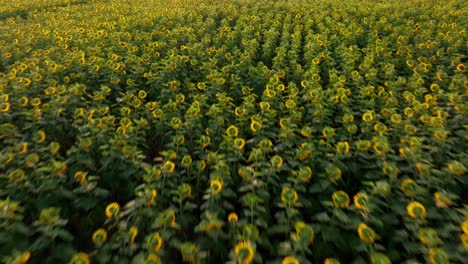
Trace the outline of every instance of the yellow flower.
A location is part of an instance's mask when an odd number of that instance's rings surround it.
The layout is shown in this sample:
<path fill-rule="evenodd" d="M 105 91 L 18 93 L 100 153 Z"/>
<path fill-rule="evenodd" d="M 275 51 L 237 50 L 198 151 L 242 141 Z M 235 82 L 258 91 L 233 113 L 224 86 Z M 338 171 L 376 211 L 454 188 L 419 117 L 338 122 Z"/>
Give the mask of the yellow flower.
<path fill-rule="evenodd" d="M 46 137 L 46 135 L 44 131 L 40 130 L 38 133 L 37 131 L 38 137 L 36 141 L 36 143 L 41 143 L 45 141 Z"/>
<path fill-rule="evenodd" d="M 339 260 L 338 260 L 334 258 L 327 258 L 325 259 L 323 264 L 340 264 Z"/>
<path fill-rule="evenodd" d="M 468 235 L 468 220 L 465 220 L 460 226 L 463 232 Z"/>
<path fill-rule="evenodd" d="M 366 243 L 373 243 L 376 235 L 374 230 L 365 224 L 363 223 L 362 223 L 358 226 L 357 230 L 360 240 Z"/>
<path fill-rule="evenodd" d="M 242 264 L 249 264 L 253 262 L 255 252 L 252 246 L 249 242 L 243 241 L 242 241 L 237 244 L 236 245 L 234 250 L 236 257 L 237 260 Z"/>
<path fill-rule="evenodd" d="M 400 185 L 400 189 L 404 192 L 403 193 L 408 196 L 412 196 L 414 193 L 416 187 L 416 183 L 413 180 L 409 179 L 404 179 Z"/>
<path fill-rule="evenodd" d="M 160 251 L 163 245 L 163 241 L 161 236 L 160 233 L 156 232 L 154 232 L 146 237 L 146 246 L 152 251 L 156 252 Z"/>
<path fill-rule="evenodd" d="M 364 152 L 368 151 L 371 148 L 372 144 L 370 141 L 366 140 L 360 140 L 356 142 L 356 147 L 359 151 Z"/>
<path fill-rule="evenodd" d="M 70 264 L 90 264 L 90 259 L 88 254 L 81 252 L 74 254 L 72 258 L 69 263 Z"/>
<path fill-rule="evenodd" d="M 314 241 L 315 236 L 313 228 L 309 225 L 301 221 L 297 221 L 294 226 L 296 232 L 290 236 L 292 239 L 298 241 L 298 240 L 306 242 L 308 246 L 309 245 Z"/>
<path fill-rule="evenodd" d="M 235 212 L 231 212 L 228 216 L 228 222 L 234 222 L 232 221 L 237 222 L 238 220 L 238 216 Z"/>
<path fill-rule="evenodd" d="M 348 207 L 350 203 L 350 199 L 347 193 L 343 191 L 337 191 L 332 194 L 332 198 L 334 206 L 337 207 L 344 208 Z"/>
<path fill-rule="evenodd" d="M 203 135 L 200 138 L 200 146 L 201 144 L 202 148 L 206 148 L 210 143 L 211 142 L 211 138 L 209 136 Z"/>
<path fill-rule="evenodd" d="M 288 256 L 284 258 L 283 259 L 281 263 L 282 264 L 300 264 L 299 260 L 292 256 Z"/>
<path fill-rule="evenodd" d="M 140 90 L 138 93 L 138 97 L 141 99 L 145 99 L 147 95 L 147 92 L 143 90 Z"/>
<path fill-rule="evenodd" d="M 463 175 L 466 171 L 466 169 L 464 165 L 457 161 L 453 161 L 449 163 L 447 167 L 449 172 L 455 175 L 459 176 Z"/>
<path fill-rule="evenodd" d="M 217 179 L 211 179 L 210 182 L 210 189 L 212 193 L 213 194 L 217 194 L 221 192 L 223 188 L 223 182 Z"/>
<path fill-rule="evenodd" d="M 9 111 L 10 109 L 10 103 L 8 102 L 3 102 L 1 103 L 0 104 L 0 111 L 1 113 L 5 113 Z"/>
<path fill-rule="evenodd" d="M 150 192 L 150 197 L 147 202 L 147 206 L 149 207 L 153 205 L 157 196 L 157 191 L 156 189 L 152 189 Z"/>
<path fill-rule="evenodd" d="M 270 160 L 273 167 L 278 169 L 282 167 L 283 165 L 283 160 L 281 156 L 277 155 L 274 156 L 270 159 L 272 160 Z"/>
<path fill-rule="evenodd" d="M 261 129 L 262 126 L 261 123 L 256 121 L 252 119 L 251 122 L 250 127 L 252 132 L 256 133 L 257 132 Z"/>
<path fill-rule="evenodd" d="M 443 250 L 439 248 L 433 248 L 429 249 L 429 259 L 431 264 L 446 264 L 450 263 L 449 258 L 446 252 Z"/>
<path fill-rule="evenodd" d="M 244 148 L 245 144 L 245 140 L 241 138 L 236 138 L 233 143 L 234 144 L 234 148 L 239 149 L 237 150 L 242 150 Z"/>
<path fill-rule="evenodd" d="M 115 217 L 119 214 L 120 210 L 120 205 L 118 203 L 114 202 L 110 204 L 106 207 L 105 213 L 108 219 L 109 218 Z"/>
<path fill-rule="evenodd" d="M 398 124 L 402 122 L 402 118 L 400 114 L 392 114 L 391 118 L 391 122 L 395 124 Z"/>
<path fill-rule="evenodd" d="M 236 126 L 233 125 L 229 126 L 226 130 L 226 134 L 230 137 L 237 137 L 238 135 L 238 128 Z"/>
<path fill-rule="evenodd" d="M 6 262 L 9 263 L 20 264 L 24 264 L 28 262 L 30 258 L 31 254 L 29 250 L 28 250 L 19 255 L 11 262 Z"/>
<path fill-rule="evenodd" d="M 80 184 L 81 185 L 83 185 L 86 180 L 87 173 L 82 171 L 77 171 L 74 176 L 75 180 L 76 178 L 77 180 Z"/>
<path fill-rule="evenodd" d="M 171 161 L 170 162 L 169 160 L 164 163 L 163 168 L 162 168 L 164 173 L 170 174 L 174 171 L 175 167 L 175 163 Z"/>
<path fill-rule="evenodd" d="M 129 230 L 129 234 L 130 242 L 133 243 L 134 243 L 135 239 L 138 234 L 138 228 L 135 226 L 131 226 Z"/>
<path fill-rule="evenodd" d="M 290 206 L 295 204 L 298 200 L 298 196 L 296 191 L 293 189 L 288 187 L 284 187 L 282 188 L 281 199 L 282 203 L 283 203 Z"/>
<path fill-rule="evenodd" d="M 381 155 L 389 151 L 390 148 L 388 143 L 385 141 L 381 141 L 379 140 L 375 142 L 373 148 L 375 152 L 379 155 Z"/>
<path fill-rule="evenodd" d="M 322 134 L 325 138 L 329 138 L 335 135 L 335 130 L 333 128 L 326 126 L 328 127 L 323 128 L 322 130 Z"/>
<path fill-rule="evenodd" d="M 372 112 L 368 111 L 366 111 L 362 116 L 362 120 L 365 122 L 371 122 L 374 118 L 374 116 Z"/>
<path fill-rule="evenodd" d="M 300 132 L 302 136 L 307 137 L 309 137 L 312 133 L 312 129 L 310 127 L 306 126 L 307 127 L 303 127 Z"/>
<path fill-rule="evenodd" d="M 421 220 L 425 218 L 426 216 L 426 209 L 421 203 L 417 202 L 410 202 L 412 203 L 408 204 L 406 209 L 409 216 L 414 219 L 419 219 Z"/>
<path fill-rule="evenodd" d="M 364 193 L 362 192 L 355 194 L 353 198 L 354 204 L 358 209 L 367 210 L 367 208 L 368 196 Z"/>
<path fill-rule="evenodd" d="M 462 64 L 458 64 L 456 68 L 458 71 L 463 72 L 464 72 L 465 68 L 464 64 L 460 63 Z"/>
<path fill-rule="evenodd" d="M 29 98 L 24 96 L 19 99 L 20 103 L 19 101 L 21 107 L 23 107 L 27 106 L 29 102 Z"/>
<path fill-rule="evenodd" d="M 422 228 L 418 230 L 418 238 L 421 242 L 422 243 L 429 246 L 433 246 L 436 245 L 439 241 L 438 235 L 437 234 L 435 230 L 431 228 Z"/>
<path fill-rule="evenodd" d="M 103 244 L 107 239 L 107 231 L 105 229 L 101 228 L 100 228 L 93 233 L 92 238 L 93 243 L 99 246 Z"/>
<path fill-rule="evenodd" d="M 19 152 L 17 153 L 20 155 L 22 155 L 26 153 L 28 149 L 28 143 L 26 142 L 22 142 L 21 144 L 21 148 Z"/>
<path fill-rule="evenodd" d="M 308 166 L 304 166 L 306 167 L 301 167 L 298 172 L 297 175 L 299 179 L 306 182 L 310 180 L 312 176 L 312 169 Z"/>
<path fill-rule="evenodd" d="M 290 99 L 288 99 L 285 103 L 285 105 L 287 109 L 291 109 L 295 107 L 296 106 L 296 102 L 294 100 Z"/>
<path fill-rule="evenodd" d="M 326 173 L 330 181 L 335 182 L 341 179 L 342 173 L 341 169 L 335 166 L 330 166 L 326 168 Z"/>
<path fill-rule="evenodd" d="M 337 152 L 340 154 L 344 154 L 349 153 L 350 149 L 350 146 L 348 142 L 346 141 L 343 142 L 341 141 L 337 143 L 336 148 Z"/>
<path fill-rule="evenodd" d="M 436 203 L 436 206 L 440 208 L 443 207 L 447 207 L 451 205 L 452 203 L 450 199 L 443 194 L 439 192 L 435 192 L 434 195 L 434 199 Z"/>
<path fill-rule="evenodd" d="M 460 235 L 461 242 L 463 247 L 466 249 L 468 249 L 468 234 L 467 234 L 463 233 L 465 234 Z"/>
<path fill-rule="evenodd" d="M 20 169 L 16 169 L 12 171 L 8 174 L 8 177 L 9 181 L 12 181 L 16 183 L 20 182 L 25 177 L 25 173 L 24 170 Z"/>

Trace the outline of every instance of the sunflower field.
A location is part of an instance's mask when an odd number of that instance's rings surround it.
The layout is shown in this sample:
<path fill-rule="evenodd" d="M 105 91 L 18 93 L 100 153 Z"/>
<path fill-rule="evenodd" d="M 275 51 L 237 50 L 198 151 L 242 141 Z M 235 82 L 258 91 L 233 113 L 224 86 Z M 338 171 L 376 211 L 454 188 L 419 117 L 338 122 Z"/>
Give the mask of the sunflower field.
<path fill-rule="evenodd" d="M 9 264 L 40 263 L 171 263 L 268 263 L 275 264 L 400 263 L 468 263 L 468 111 L 468 3 L 463 0 L 356 1 L 308 0 L 1 0 L 0 13 L 0 262 Z"/>

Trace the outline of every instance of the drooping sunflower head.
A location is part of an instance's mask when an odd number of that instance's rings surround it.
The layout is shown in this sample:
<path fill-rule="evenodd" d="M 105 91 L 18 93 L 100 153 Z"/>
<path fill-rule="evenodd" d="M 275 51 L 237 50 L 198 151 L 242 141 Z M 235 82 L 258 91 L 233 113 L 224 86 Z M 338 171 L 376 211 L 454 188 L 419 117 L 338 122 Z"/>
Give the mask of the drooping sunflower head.
<path fill-rule="evenodd" d="M 281 195 L 281 199 L 282 203 L 287 204 L 285 205 L 291 206 L 295 204 L 298 200 L 298 196 L 297 192 L 293 189 L 289 187 L 283 187 Z"/>
<path fill-rule="evenodd" d="M 236 257 L 237 261 L 243 264 L 249 264 L 253 262 L 255 251 L 253 247 L 249 242 L 245 241 L 241 241 L 236 245 L 234 250 Z"/>
<path fill-rule="evenodd" d="M 357 208 L 363 210 L 367 210 L 368 201 L 368 197 L 366 193 L 360 192 L 361 193 L 357 193 L 353 198 L 354 204 L 356 207 Z"/>
<path fill-rule="evenodd" d="M 332 194 L 332 200 L 335 207 L 344 208 L 348 207 L 350 203 L 350 199 L 347 193 L 343 191 L 337 191 Z"/>
<path fill-rule="evenodd" d="M 407 205 L 407 212 L 410 217 L 414 219 L 421 220 L 425 219 L 426 215 L 426 209 L 421 203 L 414 201 L 416 202 L 411 202 L 411 203 Z"/>
<path fill-rule="evenodd" d="M 432 248 L 430 249 L 429 250 L 429 259 L 431 264 L 446 264 L 450 263 L 449 258 L 449 257 L 447 254 L 443 249 L 439 248 Z"/>
<path fill-rule="evenodd" d="M 214 195 L 218 194 L 222 191 L 223 187 L 223 181 L 219 179 L 211 179 L 210 182 L 210 192 Z"/>
<path fill-rule="evenodd" d="M 376 237 L 376 234 L 374 230 L 365 224 L 363 223 L 362 223 L 358 226 L 357 230 L 360 240 L 364 242 L 365 243 L 373 243 Z"/>
<path fill-rule="evenodd" d="M 120 210 L 120 205 L 116 202 L 112 202 L 114 203 L 110 203 L 106 208 L 105 213 L 107 218 L 110 218 L 115 217 L 119 214 Z"/>
<path fill-rule="evenodd" d="M 281 263 L 282 264 L 300 264 L 299 260 L 296 258 L 292 256 L 288 256 L 284 258 L 283 259 Z"/>

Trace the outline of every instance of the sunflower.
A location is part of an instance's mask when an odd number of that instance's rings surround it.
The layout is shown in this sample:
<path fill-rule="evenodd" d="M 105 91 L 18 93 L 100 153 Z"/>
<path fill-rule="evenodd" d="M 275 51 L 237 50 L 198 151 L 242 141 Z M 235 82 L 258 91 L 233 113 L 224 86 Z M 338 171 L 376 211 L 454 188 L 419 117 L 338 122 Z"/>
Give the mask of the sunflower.
<path fill-rule="evenodd" d="M 450 263 L 449 258 L 447 254 L 443 249 L 439 248 L 433 248 L 429 249 L 429 259 L 431 264 L 446 264 Z"/>
<path fill-rule="evenodd" d="M 291 234 L 292 239 L 297 241 L 297 240 L 306 242 L 308 246 L 309 245 L 313 242 L 315 237 L 314 230 L 311 226 L 301 221 L 299 221 L 294 224 L 295 229 L 296 233 Z"/>
<path fill-rule="evenodd" d="M 231 212 L 228 216 L 228 222 L 238 222 L 238 216 L 235 212 Z"/>
<path fill-rule="evenodd" d="M 304 166 L 306 167 L 301 167 L 297 173 L 298 178 L 303 181 L 307 182 L 308 181 L 312 178 L 312 169 L 308 166 Z"/>
<path fill-rule="evenodd" d="M 163 245 L 163 241 L 161 236 L 160 233 L 156 232 L 154 232 L 146 237 L 146 246 L 152 251 L 156 252 L 160 251 Z"/>
<path fill-rule="evenodd" d="M 86 180 L 87 173 L 82 171 L 77 171 L 74 176 L 74 178 L 81 184 L 79 185 L 83 185 Z"/>
<path fill-rule="evenodd" d="M 460 226 L 463 232 L 468 235 L 468 220 L 465 220 Z"/>
<path fill-rule="evenodd" d="M 211 179 L 210 182 L 210 189 L 212 193 L 213 194 L 217 194 L 221 192 L 223 188 L 223 182 L 221 180 L 215 179 Z"/>
<path fill-rule="evenodd" d="M 426 213 L 426 209 L 421 203 L 414 201 L 416 202 L 411 202 L 411 203 L 407 205 L 406 209 L 408 214 L 411 218 L 416 219 L 422 220 L 426 217 L 427 211 Z"/>
<path fill-rule="evenodd" d="M 348 142 L 346 141 L 342 142 L 341 140 L 340 142 L 338 142 L 336 146 L 336 150 L 338 153 L 339 154 L 344 154 L 349 153 L 350 149 L 350 146 Z"/>
<path fill-rule="evenodd" d="M 337 191 L 332 194 L 332 200 L 335 207 L 345 208 L 349 206 L 350 202 L 350 199 L 347 193 L 343 191 Z"/>
<path fill-rule="evenodd" d="M 114 202 L 110 204 L 106 207 L 105 213 L 108 219 L 109 218 L 115 217 L 119 214 L 120 210 L 120 205 L 118 203 Z"/>
<path fill-rule="evenodd" d="M 466 171 L 466 169 L 464 165 L 457 161 L 453 161 L 449 163 L 448 163 L 447 167 L 449 172 L 455 175 L 459 176 L 463 175 Z"/>
<path fill-rule="evenodd" d="M 233 141 L 234 147 L 235 148 L 238 150 L 242 150 L 244 148 L 245 144 L 245 140 L 241 138 L 237 138 Z"/>
<path fill-rule="evenodd" d="M 309 137 L 312 133 L 312 129 L 310 127 L 306 126 L 302 128 L 300 132 L 302 136 L 307 137 Z"/>
<path fill-rule="evenodd" d="M 283 160 L 280 155 L 276 155 L 272 157 L 270 161 L 272 166 L 275 168 L 279 169 L 280 168 L 283 166 Z"/>
<path fill-rule="evenodd" d="M 452 203 L 450 199 L 444 194 L 439 192 L 435 192 L 434 195 L 434 199 L 436 203 L 436 206 L 440 208 L 443 207 L 447 207 L 451 205 Z"/>
<path fill-rule="evenodd" d="M 101 228 L 100 228 L 93 233 L 92 238 L 93 243 L 97 245 L 98 246 L 102 245 L 107 239 L 107 231 L 105 229 Z"/>
<path fill-rule="evenodd" d="M 257 132 L 260 130 L 262 126 L 261 123 L 252 119 L 251 122 L 250 127 L 252 132 L 256 133 Z"/>
<path fill-rule="evenodd" d="M 237 260 L 242 264 L 249 264 L 253 262 L 255 252 L 254 249 L 250 243 L 245 241 L 242 241 L 237 244 L 236 245 L 234 250 L 236 257 Z"/>
<path fill-rule="evenodd" d="M 147 206 L 149 207 L 153 205 L 155 200 L 157 196 L 157 190 L 155 189 L 151 189 L 149 192 L 149 198 L 146 203 Z"/>
<path fill-rule="evenodd" d="M 365 122 L 371 122 L 374 118 L 374 116 L 372 112 L 368 111 L 366 111 L 362 116 L 362 120 Z"/>
<path fill-rule="evenodd" d="M 364 242 L 365 243 L 373 243 L 375 239 L 376 235 L 375 231 L 364 223 L 362 223 L 358 226 L 357 230 L 360 240 Z"/>
<path fill-rule="evenodd" d="M 366 193 L 361 192 L 354 195 L 353 199 L 354 203 L 355 207 L 362 210 L 367 210 L 368 197 Z"/>
<path fill-rule="evenodd" d="M 335 129 L 331 128 L 333 127 L 326 127 L 322 129 L 322 134 L 325 138 L 329 138 L 335 135 Z"/>
<path fill-rule="evenodd" d="M 370 141 L 366 140 L 360 140 L 356 142 L 356 147 L 359 151 L 364 152 L 368 151 L 372 146 L 372 143 Z"/>
<path fill-rule="evenodd" d="M 404 194 L 408 196 L 412 196 L 414 193 L 417 186 L 415 182 L 411 179 L 406 179 L 402 181 L 400 185 L 400 188 Z"/>
<path fill-rule="evenodd" d="M 334 258 L 326 258 L 323 263 L 324 264 L 340 264 L 339 260 Z"/>
<path fill-rule="evenodd" d="M 237 137 L 239 132 L 237 127 L 233 125 L 229 126 L 226 130 L 226 134 L 229 136 L 227 137 Z"/>
<path fill-rule="evenodd" d="M 463 247 L 466 249 L 468 249 L 468 234 L 464 233 L 460 235 L 460 239 Z"/>
<path fill-rule="evenodd" d="M 134 242 L 138 234 L 138 228 L 135 226 L 131 226 L 128 232 L 128 236 L 131 243 L 135 243 Z"/>
<path fill-rule="evenodd" d="M 300 264 L 299 260 L 296 258 L 292 256 L 288 256 L 284 258 L 283 259 L 281 263 L 282 264 Z"/>
<path fill-rule="evenodd" d="M 284 187 L 282 188 L 281 199 L 282 203 L 283 203 L 289 206 L 293 205 L 298 201 L 298 197 L 297 192 L 293 189 L 288 187 Z"/>
<path fill-rule="evenodd" d="M 163 165 L 162 169 L 164 173 L 170 174 L 174 171 L 175 167 L 175 163 L 171 161 L 167 160 L 169 161 L 166 161 Z"/>
<path fill-rule="evenodd" d="M 421 242 L 422 243 L 428 246 L 432 246 L 436 245 L 439 241 L 439 239 L 437 233 L 434 229 L 430 228 L 422 228 L 418 230 L 418 238 Z"/>
<path fill-rule="evenodd" d="M 465 68 L 464 64 L 460 63 L 462 64 L 458 64 L 456 68 L 458 70 L 456 71 L 464 72 L 465 70 Z"/>
<path fill-rule="evenodd" d="M 90 264 L 90 259 L 88 254 L 81 252 L 80 252 L 73 255 L 71 261 L 70 259 L 69 264 Z"/>

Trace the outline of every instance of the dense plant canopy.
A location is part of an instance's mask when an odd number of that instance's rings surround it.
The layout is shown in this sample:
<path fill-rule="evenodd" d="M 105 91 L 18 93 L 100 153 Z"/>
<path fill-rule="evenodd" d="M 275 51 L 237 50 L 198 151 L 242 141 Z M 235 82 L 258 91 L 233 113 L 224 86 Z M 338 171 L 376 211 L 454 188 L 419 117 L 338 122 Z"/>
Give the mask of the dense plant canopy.
<path fill-rule="evenodd" d="M 4 0 L 0 6 L 0 259 L 7 263 L 281 263 L 461 263 L 468 258 L 467 129 L 467 45 L 468 7 L 464 0 L 428 1 L 367 1 L 166 0 L 128 1 Z"/>

